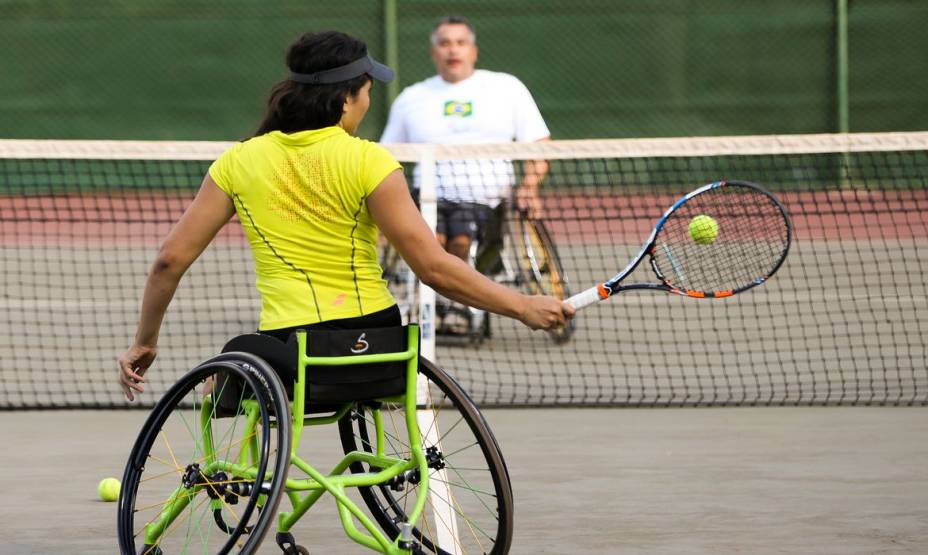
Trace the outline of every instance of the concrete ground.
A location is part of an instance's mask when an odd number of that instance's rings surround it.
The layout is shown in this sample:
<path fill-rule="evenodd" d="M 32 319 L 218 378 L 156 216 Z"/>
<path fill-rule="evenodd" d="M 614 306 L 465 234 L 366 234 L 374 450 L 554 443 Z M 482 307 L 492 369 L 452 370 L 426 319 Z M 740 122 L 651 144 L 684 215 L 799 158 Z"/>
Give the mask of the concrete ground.
<path fill-rule="evenodd" d="M 819 554 L 928 553 L 928 412 L 922 408 L 731 408 L 723 409 L 535 409 L 486 411 L 511 470 L 516 503 L 516 528 L 512 553 L 719 554 Z M 102 554 L 116 552 L 115 527 L 116 504 L 97 501 L 96 484 L 104 476 L 120 476 L 131 445 L 145 415 L 144 411 L 25 412 L 0 412 L 0 443 L 4 448 L 0 478 L 0 555 Z M 314 508 L 296 530 L 297 539 L 315 553 L 366 554 L 342 533 L 331 501 Z M 320 457 L 334 456 L 336 435 L 317 429 L 303 444 L 318 445 Z M 260 553 L 279 553 L 271 540 Z"/>

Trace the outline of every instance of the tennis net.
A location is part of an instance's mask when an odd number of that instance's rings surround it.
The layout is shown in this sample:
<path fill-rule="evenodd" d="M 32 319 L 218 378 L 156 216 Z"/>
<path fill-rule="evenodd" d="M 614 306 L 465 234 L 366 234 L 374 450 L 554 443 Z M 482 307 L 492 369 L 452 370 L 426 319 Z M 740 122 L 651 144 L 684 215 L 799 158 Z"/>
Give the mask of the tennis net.
<path fill-rule="evenodd" d="M 492 405 L 638 406 L 928 404 L 928 140 L 928 133 L 573 141 L 502 145 L 391 145 L 414 184 L 431 174 L 441 189 L 449 183 L 491 190 L 522 179 L 545 159 L 549 167 L 541 188 L 541 221 L 555 244 L 564 284 L 574 293 L 612 276 L 632 258 L 658 218 L 676 197 L 702 184 L 727 178 L 754 181 L 775 192 L 789 209 L 796 233 L 787 263 L 770 282 L 743 295 L 717 300 L 693 300 L 657 293 L 629 292 L 580 313 L 566 342 L 495 315 L 477 333 L 439 328 L 436 359 L 463 383 L 479 404 Z M 146 272 L 159 243 L 195 193 L 211 160 L 229 146 L 228 142 L 0 141 L 0 409 L 126 406 L 116 384 L 116 357 L 130 344 Z M 255 330 L 259 308 L 249 246 L 234 219 L 185 276 L 164 323 L 159 354 L 142 406 L 149 406 L 183 371 L 216 352 L 229 337 Z M 493 278 L 527 291 L 529 286 L 512 255 L 514 238 L 502 232 Z M 415 280 L 387 276 L 409 318 L 418 319 Z M 488 200 L 512 207 L 506 193 Z M 513 228 L 511 209 L 501 229 Z"/>

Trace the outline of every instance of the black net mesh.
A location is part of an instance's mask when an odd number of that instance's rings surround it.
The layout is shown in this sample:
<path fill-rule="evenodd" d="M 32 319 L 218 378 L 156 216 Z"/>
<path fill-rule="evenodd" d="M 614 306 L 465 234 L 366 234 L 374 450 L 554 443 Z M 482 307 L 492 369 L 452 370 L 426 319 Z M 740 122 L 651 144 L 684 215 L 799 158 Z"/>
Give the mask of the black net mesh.
<path fill-rule="evenodd" d="M 550 158 L 550 170 L 542 186 L 541 223 L 558 256 L 546 262 L 543 247 L 533 246 L 542 276 L 559 275 L 561 294 L 575 293 L 612 276 L 631 259 L 671 201 L 699 185 L 721 179 L 743 179 L 763 184 L 783 201 L 793 220 L 795 241 L 785 264 L 769 283 L 728 299 L 698 300 L 657 293 L 628 292 L 581 312 L 567 338 L 531 331 L 512 320 L 490 315 L 488 327 L 468 314 L 464 333 L 438 333 L 437 357 L 483 405 L 585 405 L 928 404 L 928 284 L 928 152 L 924 135 L 919 133 L 895 150 L 842 153 L 820 152 L 844 143 L 837 136 L 803 151 L 706 155 L 692 141 L 680 141 L 678 154 L 628 155 L 628 145 L 604 142 L 593 156 L 582 148 L 571 158 L 565 144 L 538 145 L 525 159 Z M 125 406 L 116 383 L 116 357 L 131 343 L 146 273 L 159 243 L 195 193 L 210 160 L 223 148 L 207 149 L 202 161 L 173 159 L 158 147 L 152 151 L 169 159 L 112 159 L 111 145 L 88 145 L 81 159 L 64 158 L 51 146 L 27 159 L 0 156 L 0 408 L 96 407 Z M 186 369 L 216 352 L 230 337 L 256 329 L 259 308 L 249 247 L 237 221 L 231 221 L 184 278 L 164 324 L 159 356 L 143 403 L 151 403 Z M 537 290 L 526 274 L 515 212 L 506 209 L 501 264 L 493 265 L 493 278 L 527 292 Z M 416 319 L 415 282 L 398 271 L 389 279 L 400 304 Z M 517 155 L 511 158 L 516 183 L 525 166 Z M 635 272 L 651 273 L 645 264 Z"/>

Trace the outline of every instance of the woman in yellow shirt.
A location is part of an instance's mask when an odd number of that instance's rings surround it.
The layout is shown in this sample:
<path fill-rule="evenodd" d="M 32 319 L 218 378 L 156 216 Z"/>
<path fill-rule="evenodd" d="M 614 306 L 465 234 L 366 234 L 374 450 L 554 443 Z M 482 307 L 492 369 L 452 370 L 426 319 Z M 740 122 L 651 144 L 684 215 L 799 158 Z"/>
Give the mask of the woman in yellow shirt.
<path fill-rule="evenodd" d="M 182 276 L 234 213 L 238 214 L 252 248 L 262 306 L 258 331 L 286 340 L 295 328 L 352 329 L 401 325 L 400 312 L 382 277 L 376 250 L 379 229 L 422 281 L 443 295 L 461 303 L 518 319 L 534 330 L 562 326 L 574 310 L 554 297 L 524 295 L 490 280 L 442 248 L 416 208 L 399 162 L 379 145 L 353 136 L 369 107 L 372 80 L 392 81 L 394 71 L 370 58 L 364 42 L 339 32 L 307 33 L 290 46 L 286 59 L 291 75 L 272 89 L 266 115 L 255 137 L 231 147 L 212 164 L 195 199 L 165 239 L 147 278 L 134 344 L 119 359 L 119 383 L 129 400 L 143 391 L 144 375 L 155 358 L 162 319 Z"/>

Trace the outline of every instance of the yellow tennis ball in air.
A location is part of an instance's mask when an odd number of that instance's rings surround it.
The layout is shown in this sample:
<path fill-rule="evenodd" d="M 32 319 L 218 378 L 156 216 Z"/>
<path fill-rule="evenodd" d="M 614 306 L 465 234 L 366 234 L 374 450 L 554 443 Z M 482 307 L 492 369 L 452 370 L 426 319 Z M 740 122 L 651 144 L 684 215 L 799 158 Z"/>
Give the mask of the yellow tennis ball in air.
<path fill-rule="evenodd" d="M 108 502 L 116 501 L 119 496 L 121 484 L 116 478 L 109 477 L 102 479 L 98 486 L 98 493 L 101 500 Z"/>
<path fill-rule="evenodd" d="M 713 243 L 718 236 L 719 228 L 718 223 L 712 217 L 702 214 L 692 218 L 689 224 L 689 233 L 695 243 L 702 245 L 707 245 Z"/>

